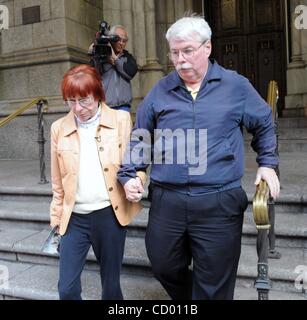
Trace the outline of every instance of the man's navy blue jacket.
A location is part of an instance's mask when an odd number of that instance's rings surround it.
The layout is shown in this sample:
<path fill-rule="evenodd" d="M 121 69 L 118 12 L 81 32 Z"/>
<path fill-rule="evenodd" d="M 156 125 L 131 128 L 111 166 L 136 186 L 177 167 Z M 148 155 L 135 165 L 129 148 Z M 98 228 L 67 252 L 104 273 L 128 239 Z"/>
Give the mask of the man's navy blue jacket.
<path fill-rule="evenodd" d="M 136 122 L 133 132 L 140 136 L 137 129 L 145 129 L 149 131 L 153 141 L 155 129 L 184 129 L 185 133 L 189 129 L 207 129 L 207 156 L 206 173 L 190 175 L 190 169 L 194 166 L 189 163 L 164 164 L 165 150 L 162 150 L 162 164 L 152 162 L 151 178 L 150 182 L 179 189 L 188 187 L 194 193 L 204 193 L 224 190 L 239 186 L 244 172 L 244 143 L 242 133 L 243 125 L 253 135 L 252 146 L 256 153 L 259 166 L 274 168 L 278 163 L 278 158 L 275 153 L 276 141 L 271 108 L 261 97 L 246 78 L 233 71 L 224 69 L 214 61 L 210 61 L 208 71 L 195 101 L 176 71 L 159 80 L 137 109 Z M 136 170 L 146 170 L 149 161 L 131 163 L 131 149 L 135 160 L 143 136 L 137 142 L 133 133 L 132 140 L 126 152 L 125 161 L 118 173 L 118 179 L 123 185 L 131 178 L 136 177 Z M 154 148 L 149 145 L 149 141 L 142 141 L 142 149 L 146 146 L 151 149 L 152 160 Z M 196 133 L 196 150 L 199 150 L 199 140 Z M 174 143 L 174 159 L 176 159 L 176 143 Z"/>

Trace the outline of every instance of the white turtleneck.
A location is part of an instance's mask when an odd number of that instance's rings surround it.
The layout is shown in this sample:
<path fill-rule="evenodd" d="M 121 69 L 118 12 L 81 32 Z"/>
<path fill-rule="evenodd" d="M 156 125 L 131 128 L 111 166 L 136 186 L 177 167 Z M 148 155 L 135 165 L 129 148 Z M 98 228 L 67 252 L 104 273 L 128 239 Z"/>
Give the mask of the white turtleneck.
<path fill-rule="evenodd" d="M 96 115 L 86 122 L 81 122 L 76 116 L 76 120 L 78 127 L 78 132 L 80 140 L 80 155 L 79 172 L 75 206 L 73 212 L 81 214 L 88 214 L 96 210 L 105 208 L 111 205 L 105 181 L 103 174 L 95 139 L 97 128 L 98 127 L 101 113 L 101 108 L 99 108 Z"/>

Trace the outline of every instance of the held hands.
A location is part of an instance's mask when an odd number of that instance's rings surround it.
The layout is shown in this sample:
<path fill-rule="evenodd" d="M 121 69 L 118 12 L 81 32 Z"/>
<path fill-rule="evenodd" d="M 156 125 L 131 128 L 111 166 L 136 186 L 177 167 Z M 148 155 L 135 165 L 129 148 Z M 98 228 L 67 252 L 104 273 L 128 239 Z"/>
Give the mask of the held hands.
<path fill-rule="evenodd" d="M 267 183 L 270 190 L 271 195 L 275 201 L 279 195 L 280 191 L 280 184 L 277 176 L 275 170 L 270 168 L 264 167 L 259 167 L 257 173 L 255 183 L 255 185 L 260 185 L 258 184 L 262 181 L 260 180 L 265 180 Z"/>
<path fill-rule="evenodd" d="M 131 201 L 132 202 L 139 202 L 142 198 L 144 191 L 144 189 L 140 178 L 138 177 L 137 177 L 129 180 L 124 186 L 124 188 L 126 195 L 127 200 Z"/>

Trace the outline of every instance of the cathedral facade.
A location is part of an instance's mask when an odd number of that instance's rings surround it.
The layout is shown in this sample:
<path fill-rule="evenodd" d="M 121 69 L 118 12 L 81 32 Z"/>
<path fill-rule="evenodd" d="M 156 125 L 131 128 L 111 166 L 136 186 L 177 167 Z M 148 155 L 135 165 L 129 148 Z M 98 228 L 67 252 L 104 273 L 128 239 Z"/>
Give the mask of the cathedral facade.
<path fill-rule="evenodd" d="M 188 11 L 204 15 L 213 29 L 213 57 L 226 68 L 234 69 L 248 77 L 260 93 L 265 97 L 268 80 L 275 80 L 279 83 L 283 114 L 305 115 L 307 103 L 307 17 L 305 20 L 307 0 L 218 0 L 214 1 L 190 0 L 24 0 L 0 0 L 0 5 L 8 9 L 8 28 L 2 28 L 0 36 L 0 109 L 9 111 L 38 96 L 42 96 L 48 99 L 50 106 L 60 106 L 61 102 L 59 86 L 64 72 L 74 64 L 90 62 L 87 53 L 89 45 L 95 37 L 100 21 L 105 20 L 111 25 L 120 24 L 125 26 L 129 34 L 128 50 L 136 57 L 140 69 L 133 83 L 134 109 L 158 79 L 169 72 L 172 67 L 167 57 L 168 47 L 165 37 L 166 30 L 174 21 L 181 17 Z"/>

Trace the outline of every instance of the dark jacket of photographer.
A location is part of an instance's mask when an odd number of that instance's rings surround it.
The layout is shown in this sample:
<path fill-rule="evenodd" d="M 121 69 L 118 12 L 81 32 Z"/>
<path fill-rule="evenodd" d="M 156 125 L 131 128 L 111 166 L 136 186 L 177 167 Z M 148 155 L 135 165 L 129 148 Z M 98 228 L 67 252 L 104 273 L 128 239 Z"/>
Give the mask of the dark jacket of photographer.
<path fill-rule="evenodd" d="M 116 107 L 120 106 L 127 105 L 131 106 L 132 98 L 132 91 L 130 82 L 136 74 L 138 70 L 138 67 L 135 59 L 128 51 L 124 50 L 122 55 L 116 60 L 114 66 L 110 63 L 104 63 L 99 65 L 99 70 L 102 76 L 103 84 L 106 95 L 106 104 L 110 107 Z"/>

